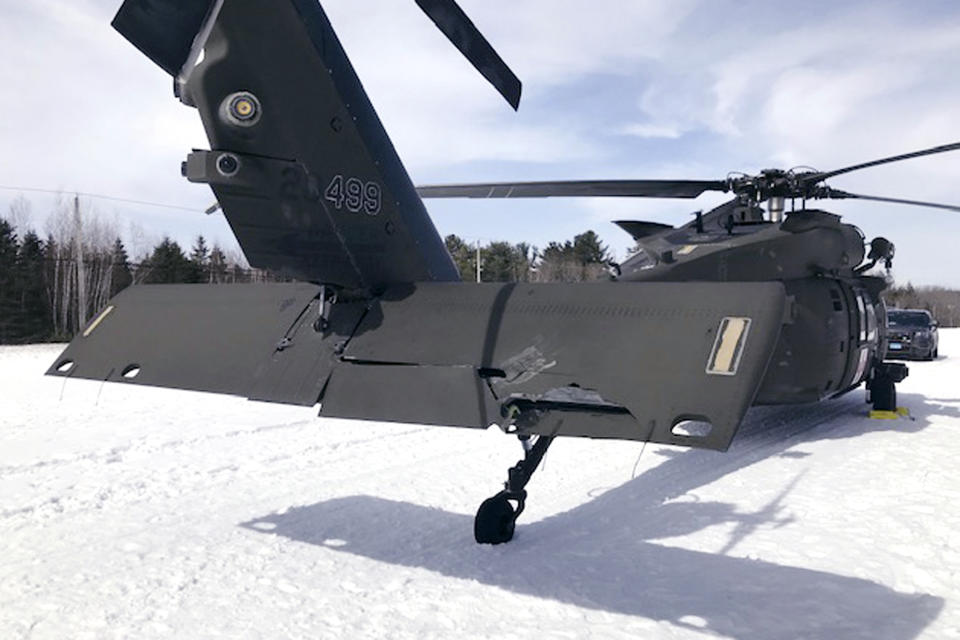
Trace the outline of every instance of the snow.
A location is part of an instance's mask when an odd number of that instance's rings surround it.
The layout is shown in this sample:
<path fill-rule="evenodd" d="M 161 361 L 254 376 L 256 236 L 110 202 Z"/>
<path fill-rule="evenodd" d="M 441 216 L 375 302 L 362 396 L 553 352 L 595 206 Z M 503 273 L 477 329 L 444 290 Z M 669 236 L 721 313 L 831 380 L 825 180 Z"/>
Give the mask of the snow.
<path fill-rule="evenodd" d="M 529 502 L 512 543 L 493 547 L 474 544 L 472 514 L 483 499 L 496 492 L 521 448 L 499 432 L 318 419 L 315 409 L 269 405 L 224 396 L 42 377 L 62 346 L 0 347 L 0 638 L 345 638 L 629 638 L 960 638 L 960 333 L 943 330 L 939 361 L 910 363 L 911 376 L 900 386 L 900 404 L 909 408 L 913 419 L 869 420 L 862 390 L 820 405 L 752 409 L 728 453 L 629 443 L 567 439 L 556 442 L 531 484 Z"/>

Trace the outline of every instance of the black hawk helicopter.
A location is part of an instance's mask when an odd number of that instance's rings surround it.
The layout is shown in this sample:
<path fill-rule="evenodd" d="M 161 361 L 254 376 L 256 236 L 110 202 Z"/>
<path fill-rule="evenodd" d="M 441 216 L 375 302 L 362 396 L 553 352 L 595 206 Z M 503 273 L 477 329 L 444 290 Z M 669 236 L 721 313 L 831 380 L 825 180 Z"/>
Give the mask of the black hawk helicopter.
<path fill-rule="evenodd" d="M 960 148 L 953 144 L 827 172 L 773 170 L 714 181 L 644 180 L 524 183 L 414 187 L 317 0 L 125 0 L 112 24 L 121 34 L 173 77 L 175 95 L 200 113 L 212 150 L 191 152 L 181 168 L 188 181 L 210 185 L 250 264 L 297 279 L 287 284 L 132 286 L 111 300 L 53 363 L 48 374 L 241 395 L 255 400 L 319 406 L 321 416 L 481 428 L 497 423 L 524 442 L 525 457 L 510 470 L 504 490 L 480 505 L 474 535 L 483 544 L 509 541 L 526 500 L 525 487 L 555 437 L 613 438 L 725 450 L 750 405 L 816 402 L 865 385 L 876 409 L 895 409 L 895 384 L 908 373 L 904 364 L 884 363 L 886 316 L 880 295 L 887 281 L 865 273 L 881 261 L 889 268 L 895 248 L 879 237 L 866 249 L 862 233 L 831 213 L 806 207 L 809 200 L 852 198 L 951 207 L 848 193 L 824 185 L 826 179 L 862 168 Z M 463 283 L 420 198 L 425 197 L 619 196 L 693 198 L 706 191 L 730 192 L 732 200 L 678 228 L 652 222 L 620 221 L 641 249 L 603 281 L 588 283 Z M 420 7 L 515 109 L 519 105 L 521 83 L 453 0 L 416 0 Z"/>

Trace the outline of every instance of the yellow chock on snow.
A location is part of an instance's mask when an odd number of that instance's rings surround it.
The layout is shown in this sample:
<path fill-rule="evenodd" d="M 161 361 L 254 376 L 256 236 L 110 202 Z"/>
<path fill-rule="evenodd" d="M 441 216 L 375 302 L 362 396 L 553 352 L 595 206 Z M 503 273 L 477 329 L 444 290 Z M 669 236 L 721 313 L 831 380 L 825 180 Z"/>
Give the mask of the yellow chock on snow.
<path fill-rule="evenodd" d="M 909 410 L 905 407 L 899 407 L 894 411 L 871 410 L 868 415 L 872 419 L 882 419 L 891 420 L 898 419 L 902 417 L 909 417 Z"/>

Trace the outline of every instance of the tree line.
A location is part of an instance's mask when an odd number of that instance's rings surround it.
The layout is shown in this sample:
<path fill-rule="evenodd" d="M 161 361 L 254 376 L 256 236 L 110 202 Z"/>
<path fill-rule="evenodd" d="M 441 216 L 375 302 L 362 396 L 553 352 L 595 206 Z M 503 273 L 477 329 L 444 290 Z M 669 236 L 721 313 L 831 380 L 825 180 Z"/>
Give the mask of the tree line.
<path fill-rule="evenodd" d="M 0 344 L 11 344 L 70 340 L 115 295 L 132 284 L 273 282 L 283 279 L 267 271 L 248 268 L 240 254 L 229 255 L 199 235 L 188 252 L 168 236 L 132 259 L 115 225 L 103 222 L 77 199 L 59 200 L 48 220 L 44 238 L 29 226 L 29 202 L 21 197 L 15 200 L 6 216 L 0 216 Z M 595 279 L 602 275 L 611 256 L 607 248 L 592 230 L 565 242 L 551 242 L 542 251 L 526 243 L 490 242 L 479 248 L 452 234 L 446 238 L 446 245 L 465 281 L 477 280 L 479 254 L 479 279 L 484 282 L 530 281 L 578 281 Z"/>
<path fill-rule="evenodd" d="M 909 283 L 907 285 L 888 288 L 882 295 L 888 307 L 892 307 L 908 309 L 924 309 L 930 312 L 934 319 L 943 327 L 960 327 L 960 291 L 937 286 L 923 287 L 915 287 Z"/>
<path fill-rule="evenodd" d="M 267 271 L 249 268 L 238 253 L 228 254 L 216 245 L 211 246 L 199 235 L 188 252 L 168 236 L 132 260 L 115 227 L 83 212 L 76 198 L 70 207 L 61 202 L 49 219 L 47 235 L 43 238 L 28 226 L 28 203 L 21 198 L 15 202 L 6 218 L 0 216 L 0 344 L 69 340 L 116 294 L 134 283 L 227 283 L 280 281 L 279 277 Z M 604 276 L 612 256 L 594 231 L 586 231 L 567 241 L 551 242 L 541 249 L 524 242 L 490 241 L 484 245 L 472 244 L 453 234 L 445 238 L 446 246 L 465 282 L 574 282 L 595 280 Z M 928 309 L 944 328 L 960 326 L 960 291 L 937 287 L 914 287 L 910 283 L 883 292 L 889 307 Z"/>
<path fill-rule="evenodd" d="M 0 216 L 0 344 L 10 344 L 69 340 L 115 295 L 132 284 L 149 283 L 220 283 L 277 281 L 277 277 L 265 271 L 248 268 L 237 255 L 229 255 L 216 245 L 210 247 L 202 236 L 198 236 L 188 254 L 168 236 L 133 261 L 115 227 L 83 213 L 77 199 L 72 207 L 59 205 L 48 221 L 49 230 L 44 238 L 26 225 L 26 203 L 20 199 L 14 203 L 8 219 Z M 26 228 L 18 236 L 18 228 Z"/>
<path fill-rule="evenodd" d="M 469 244 L 456 235 L 450 235 L 445 238 L 446 247 L 454 261 L 464 281 L 497 282 L 574 282 L 594 280 L 602 276 L 608 267 L 611 257 L 609 251 L 594 231 L 590 230 L 563 242 L 551 242 L 542 250 L 523 242 L 514 244 L 504 241 L 493 241 L 483 246 Z"/>

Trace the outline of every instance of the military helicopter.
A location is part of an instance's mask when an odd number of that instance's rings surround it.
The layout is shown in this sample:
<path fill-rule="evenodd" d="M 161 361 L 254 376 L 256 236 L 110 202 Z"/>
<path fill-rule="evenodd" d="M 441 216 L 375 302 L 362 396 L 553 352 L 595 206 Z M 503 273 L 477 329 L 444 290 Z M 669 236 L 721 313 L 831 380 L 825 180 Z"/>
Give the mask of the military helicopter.
<path fill-rule="evenodd" d="M 828 188 L 825 179 L 872 166 L 960 148 L 953 144 L 828 172 L 772 170 L 714 181 L 650 180 L 519 183 L 414 187 L 317 0 L 125 0 L 112 23 L 119 32 L 174 78 L 174 94 L 201 116 L 212 149 L 191 152 L 180 169 L 188 181 L 210 185 L 250 264 L 296 278 L 294 284 L 130 286 L 99 312 L 50 367 L 50 375 L 244 395 L 253 400 L 319 406 L 320 416 L 480 428 L 496 424 L 523 442 L 525 457 L 509 470 L 504 489 L 480 505 L 473 530 L 478 543 L 508 542 L 526 503 L 526 486 L 551 443 L 560 436 L 623 439 L 725 450 L 751 405 L 811 402 L 832 398 L 865 384 L 875 409 L 895 409 L 895 384 L 908 373 L 904 364 L 884 362 L 886 316 L 880 294 L 887 281 L 866 271 L 894 258 L 893 244 L 874 238 L 867 253 L 860 230 L 830 213 L 805 207 L 809 200 L 848 198 L 887 200 Z M 678 228 L 653 222 L 619 222 L 638 241 L 639 251 L 622 265 L 612 265 L 610 280 L 587 283 L 463 283 L 420 197 L 622 196 L 692 198 L 706 191 L 730 192 L 734 199 Z M 453 0 L 416 0 L 429 17 L 515 109 L 520 102 L 521 83 Z"/>

